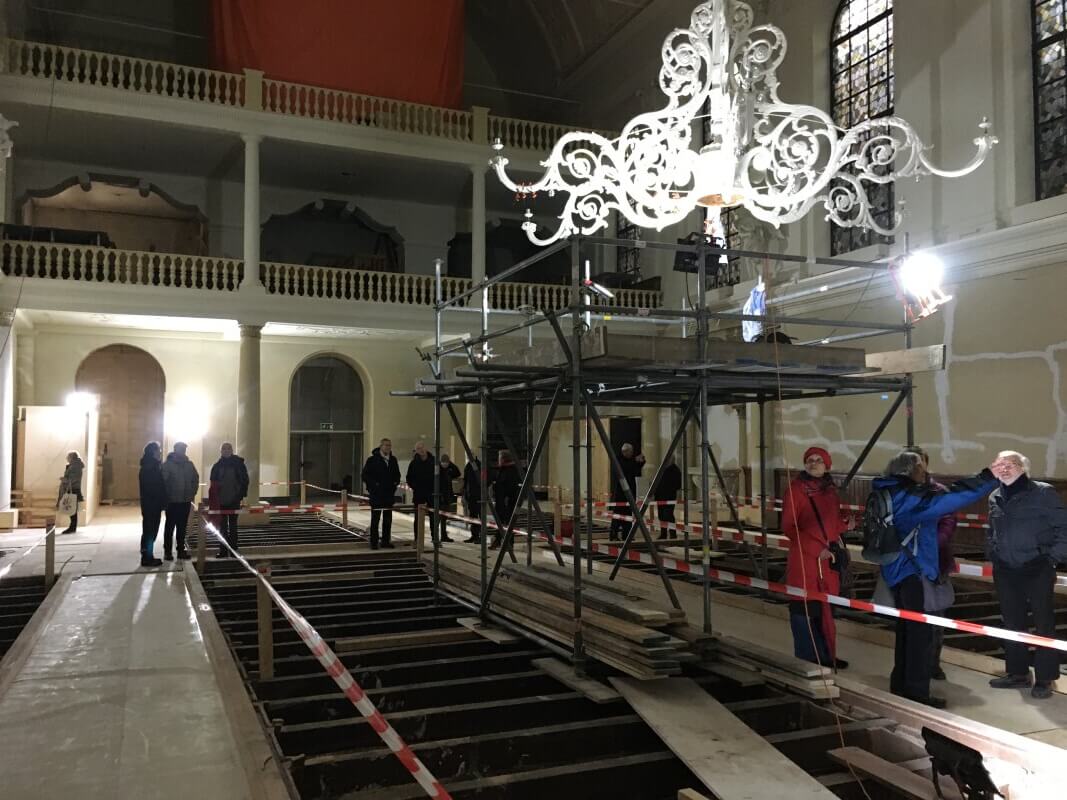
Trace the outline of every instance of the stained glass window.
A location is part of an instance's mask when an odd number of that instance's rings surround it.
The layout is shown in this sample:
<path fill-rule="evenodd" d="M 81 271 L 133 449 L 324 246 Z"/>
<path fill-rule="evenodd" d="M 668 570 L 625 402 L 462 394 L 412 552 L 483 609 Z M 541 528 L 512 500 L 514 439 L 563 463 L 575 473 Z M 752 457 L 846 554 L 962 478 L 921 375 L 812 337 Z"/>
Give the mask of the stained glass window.
<path fill-rule="evenodd" d="M 1065 0 L 1033 0 L 1033 67 L 1035 102 L 1037 199 L 1043 199 L 1067 192 L 1067 76 L 1065 72 L 1065 50 L 1067 46 L 1067 13 Z"/>
<path fill-rule="evenodd" d="M 892 115 L 894 110 L 893 21 L 892 0 L 842 0 L 833 23 L 831 50 L 831 76 L 832 110 L 835 123 L 842 128 L 848 128 L 867 120 Z M 867 229 L 832 226 L 832 252 L 836 255 L 890 239 Z M 884 227 L 893 227 L 895 203 L 892 183 L 867 186 L 872 203 L 874 219 Z"/>

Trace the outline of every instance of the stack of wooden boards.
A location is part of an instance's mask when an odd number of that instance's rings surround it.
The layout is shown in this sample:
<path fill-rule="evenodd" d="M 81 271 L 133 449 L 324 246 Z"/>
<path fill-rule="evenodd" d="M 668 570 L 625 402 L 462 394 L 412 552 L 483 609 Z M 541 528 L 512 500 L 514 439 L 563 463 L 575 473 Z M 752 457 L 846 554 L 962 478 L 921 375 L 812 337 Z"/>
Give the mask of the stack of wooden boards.
<path fill-rule="evenodd" d="M 682 662 L 699 662 L 686 640 L 673 635 L 666 629 L 685 624 L 685 612 L 658 607 L 599 576 L 593 578 L 583 575 L 582 633 L 588 655 L 636 679 L 650 679 L 680 674 Z M 490 600 L 492 611 L 548 639 L 568 645 L 572 644 L 575 630 L 572 580 L 567 572 L 549 568 L 506 564 L 502 569 Z M 450 552 L 441 554 L 439 565 L 441 583 L 446 590 L 477 602 L 480 590 L 480 564 L 475 553 Z"/>
<path fill-rule="evenodd" d="M 783 686 L 809 698 L 819 700 L 834 699 L 840 696 L 840 690 L 835 684 L 833 671 L 830 667 L 817 665 L 734 637 L 717 635 L 704 652 L 701 666 L 709 671 L 742 681 L 746 673 L 756 676 L 768 682 Z"/>
<path fill-rule="evenodd" d="M 681 674 L 681 664 L 689 663 L 747 686 L 768 681 L 815 700 L 836 699 L 840 694 L 831 669 L 728 636 L 707 634 L 687 623 L 685 611 L 669 607 L 660 585 L 638 586 L 629 580 L 610 581 L 604 572 L 582 575 L 582 631 L 589 656 L 634 678 L 649 679 Z M 516 565 L 505 562 L 490 600 L 490 610 L 543 637 L 570 646 L 574 636 L 573 575 L 569 567 Z M 480 596 L 480 563 L 477 552 L 458 549 L 441 552 L 439 565 L 442 586 L 448 591 L 477 603 Z"/>

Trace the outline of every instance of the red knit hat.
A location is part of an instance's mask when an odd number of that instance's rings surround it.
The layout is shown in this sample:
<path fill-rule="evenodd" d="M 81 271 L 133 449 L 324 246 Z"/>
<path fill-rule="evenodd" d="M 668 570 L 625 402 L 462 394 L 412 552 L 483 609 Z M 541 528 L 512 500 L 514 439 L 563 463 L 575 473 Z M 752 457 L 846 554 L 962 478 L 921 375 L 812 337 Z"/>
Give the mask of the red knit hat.
<path fill-rule="evenodd" d="M 803 453 L 803 461 L 806 463 L 810 455 L 817 455 L 821 457 L 825 465 L 827 470 L 830 470 L 832 465 L 832 460 L 828 451 L 819 447 L 810 447 Z"/>

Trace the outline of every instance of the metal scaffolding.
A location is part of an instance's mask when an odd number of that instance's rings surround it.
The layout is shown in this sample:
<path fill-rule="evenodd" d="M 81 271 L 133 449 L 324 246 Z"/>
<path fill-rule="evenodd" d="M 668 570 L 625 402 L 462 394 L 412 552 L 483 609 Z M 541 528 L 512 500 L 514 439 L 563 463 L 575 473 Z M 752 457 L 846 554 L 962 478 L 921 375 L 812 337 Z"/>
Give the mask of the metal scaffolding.
<path fill-rule="evenodd" d="M 711 445 L 708 416 L 710 406 L 756 403 L 759 410 L 759 436 L 761 531 L 767 534 L 768 476 L 765 406 L 768 402 L 878 393 L 898 395 L 846 478 L 847 486 L 902 403 L 911 409 L 912 375 L 892 377 L 829 373 L 819 369 L 785 371 L 779 363 L 743 369 L 726 369 L 709 357 L 712 319 L 857 329 L 841 339 L 902 333 L 906 349 L 911 347 L 911 325 L 787 316 L 767 317 L 709 310 L 706 297 L 707 256 L 742 256 L 811 263 L 811 259 L 714 247 L 703 240 L 695 246 L 600 237 L 576 237 L 552 246 L 455 296 L 443 297 L 440 259 L 436 263 L 435 343 L 432 351 L 420 351 L 432 374 L 413 391 L 393 391 L 394 396 L 427 398 L 435 404 L 435 456 L 441 453 L 441 413 L 447 412 L 469 461 L 475 455 L 454 406 L 478 403 L 481 416 L 481 557 L 480 614 L 489 614 L 494 586 L 505 558 L 517 561 L 512 547 L 518 512 L 528 503 L 530 524 L 526 560 L 530 564 L 536 525 L 562 567 L 562 543 L 540 509 L 533 487 L 534 475 L 558 411 L 569 404 L 572 424 L 572 537 L 575 621 L 571 657 L 576 669 L 582 670 L 586 656 L 582 630 L 583 557 L 592 574 L 592 429 L 607 453 L 614 478 L 619 481 L 631 521 L 610 574 L 614 578 L 636 536 L 641 535 L 672 606 L 681 607 L 645 517 L 655 490 L 679 445 L 688 471 L 687 434 L 692 423 L 699 433 L 700 538 L 703 572 L 703 631 L 711 633 L 711 589 L 709 575 L 712 527 L 708 505 L 713 477 L 728 506 L 732 522 L 741 529 L 741 519 Z M 618 307 L 602 295 L 594 305 L 589 277 L 583 274 L 579 250 L 583 245 L 610 248 L 643 247 L 695 254 L 698 302 L 692 309 Z M 547 408 L 525 466 L 516 506 L 508 519 L 503 519 L 488 492 L 488 421 L 500 417 L 496 404 L 502 398 Z M 630 490 L 597 406 L 671 408 L 681 413 L 670 440 L 643 495 L 637 498 Z M 590 344 L 594 318 L 602 328 L 612 320 L 657 322 L 678 329 L 678 339 L 691 339 L 690 326 L 695 327 L 695 362 L 603 367 L 583 363 L 583 348 Z M 568 307 L 553 311 L 538 311 L 521 322 L 490 331 L 489 288 L 567 247 L 571 253 L 571 282 Z M 492 350 L 510 335 L 525 331 L 532 344 L 532 326 L 549 327 L 560 363 L 510 363 Z M 445 344 L 442 335 L 443 315 L 462 310 L 480 293 L 480 334 Z M 814 264 L 885 271 L 889 264 L 814 258 Z M 689 476 L 684 474 L 684 544 L 688 558 L 690 497 Z M 502 534 L 502 544 L 491 563 L 487 536 L 490 518 Z M 765 535 L 761 552 L 748 551 L 757 574 L 765 577 L 768 557 Z M 440 537 L 437 522 L 431 526 L 435 584 L 439 579 Z M 441 500 L 438 480 L 434 481 L 433 520 L 440 520 Z M 466 365 L 446 372 L 443 359 L 464 358 Z M 584 496 L 582 482 L 582 448 L 586 449 Z M 585 547 L 580 539 L 584 509 L 586 528 Z M 812 340 L 810 350 L 819 351 L 821 340 Z M 913 435 L 908 418 L 908 444 Z M 505 445 L 517 454 L 505 436 Z"/>

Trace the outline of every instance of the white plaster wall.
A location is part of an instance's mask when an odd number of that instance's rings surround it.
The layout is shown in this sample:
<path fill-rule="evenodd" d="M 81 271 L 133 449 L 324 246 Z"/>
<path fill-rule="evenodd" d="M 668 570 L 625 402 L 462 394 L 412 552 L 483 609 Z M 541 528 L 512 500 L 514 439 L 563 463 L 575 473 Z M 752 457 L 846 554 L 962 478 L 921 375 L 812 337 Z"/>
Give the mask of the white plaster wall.
<path fill-rule="evenodd" d="M 1062 376 L 1067 363 L 1067 325 L 1063 323 L 1064 265 L 1060 264 L 987 277 L 947 287 L 955 300 L 915 329 L 914 345 L 947 344 L 947 370 L 915 376 L 915 441 L 930 450 L 934 471 L 969 474 L 982 468 L 1002 449 L 1017 449 L 1032 457 L 1034 474 L 1058 478 L 1067 477 L 1067 392 Z M 782 426 L 770 443 L 780 467 L 782 451 L 789 466 L 797 469 L 803 449 L 815 443 L 827 448 L 835 458 L 834 471 L 847 471 L 890 406 L 892 397 L 871 396 L 788 402 L 781 405 Z M 901 408 L 864 465 L 863 472 L 880 471 L 905 441 L 905 416 Z M 894 298 L 861 303 L 855 312 L 856 318 L 893 321 L 900 319 L 900 306 Z M 902 336 L 898 334 L 863 340 L 868 353 L 902 348 Z M 750 409 L 749 464 L 758 465 L 756 408 Z M 716 438 L 735 436 L 736 427 L 725 420 L 710 427 Z M 841 318 L 852 304 L 818 311 L 820 316 Z"/>
<path fill-rule="evenodd" d="M 364 459 L 381 438 L 390 437 L 402 468 L 417 439 L 433 440 L 433 405 L 425 400 L 389 397 L 390 390 L 414 390 L 416 379 L 429 375 L 409 342 L 392 342 L 375 339 L 363 340 L 292 340 L 265 337 L 262 347 L 262 408 L 261 481 L 288 480 L 289 448 L 288 422 L 290 384 L 297 367 L 315 355 L 336 355 L 349 362 L 358 372 L 364 384 Z"/>
<path fill-rule="evenodd" d="M 236 416 L 236 379 L 240 344 L 215 335 L 165 335 L 145 331 L 93 328 L 37 328 L 33 374 L 36 404 L 61 406 L 74 387 L 77 368 L 92 351 L 111 344 L 127 344 L 146 350 L 161 364 L 166 380 L 164 429 L 167 448 L 179 437 L 190 444 L 189 454 L 203 476 L 214 461 L 221 442 L 235 438 Z M 364 443 L 368 453 L 381 437 L 391 437 L 402 463 L 417 439 L 433 440 L 433 405 L 425 401 L 390 397 L 389 391 L 414 389 L 416 379 L 427 374 L 408 340 L 337 340 L 264 337 L 261 347 L 261 481 L 288 480 L 289 438 L 289 396 L 292 377 L 299 365 L 314 355 L 335 354 L 352 363 L 364 382 Z M 175 429 L 175 423 L 192 400 L 203 404 L 206 409 L 204 436 L 195 438 Z M 447 443 L 451 428 L 446 425 L 442 437 Z"/>

